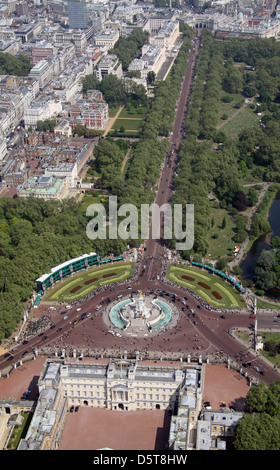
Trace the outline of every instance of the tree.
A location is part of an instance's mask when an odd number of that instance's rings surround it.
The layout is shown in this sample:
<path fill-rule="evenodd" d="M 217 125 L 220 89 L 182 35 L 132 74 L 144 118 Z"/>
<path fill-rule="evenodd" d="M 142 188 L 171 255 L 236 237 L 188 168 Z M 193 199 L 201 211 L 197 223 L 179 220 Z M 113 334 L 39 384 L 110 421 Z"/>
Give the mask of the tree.
<path fill-rule="evenodd" d="M 88 90 L 94 90 L 99 89 L 99 81 L 95 75 L 91 74 L 90 75 L 86 75 L 83 81 L 83 89 L 82 87 L 83 94 L 86 94 Z"/>
<path fill-rule="evenodd" d="M 248 206 L 248 201 L 246 196 L 244 192 L 240 190 L 236 192 L 232 200 L 232 206 L 236 208 L 239 212 L 246 210 Z"/>
<path fill-rule="evenodd" d="M 247 414 L 236 424 L 234 436 L 234 446 L 235 450 L 278 450 L 280 443 L 280 422 L 278 418 L 272 417 L 265 413 L 253 415 Z"/>
<path fill-rule="evenodd" d="M 258 288 L 263 289 L 265 292 L 273 288 L 275 283 L 274 276 L 273 272 L 275 263 L 275 254 L 270 250 L 263 250 L 257 261 L 255 265 L 254 272 L 254 280 Z"/>
<path fill-rule="evenodd" d="M 246 405 L 250 412 L 264 412 L 267 400 L 267 387 L 265 383 L 261 382 L 258 386 L 254 386 L 250 388 L 246 396 Z"/>
<path fill-rule="evenodd" d="M 242 91 L 244 82 L 243 81 L 243 75 L 241 71 L 237 68 L 234 66 L 232 67 L 228 67 L 223 81 L 223 87 L 224 91 L 231 94 L 235 93 L 239 93 Z"/>
<path fill-rule="evenodd" d="M 247 410 L 242 419 L 238 421 L 234 431 L 234 439 L 233 441 L 235 450 L 275 450 L 279 449 L 280 441 L 280 381 L 278 380 L 268 386 L 262 382 L 251 387 L 246 397 L 246 406 Z"/>
<path fill-rule="evenodd" d="M 155 72 L 153 71 L 149 71 L 147 75 L 147 82 L 149 85 L 153 83 L 154 83 L 156 76 Z"/>
<path fill-rule="evenodd" d="M 21 76 L 27 76 L 31 68 L 31 63 L 29 57 L 21 54 L 17 57 L 9 53 L 0 52 L 0 74 L 14 75 Z"/>
<path fill-rule="evenodd" d="M 216 268 L 221 271 L 222 271 L 226 268 L 227 264 L 227 259 L 225 258 L 219 258 L 216 264 Z"/>
<path fill-rule="evenodd" d="M 256 192 L 254 190 L 250 189 L 247 197 L 248 201 L 248 205 L 251 207 L 255 205 L 256 203 L 257 205 L 258 200 L 258 196 Z"/>

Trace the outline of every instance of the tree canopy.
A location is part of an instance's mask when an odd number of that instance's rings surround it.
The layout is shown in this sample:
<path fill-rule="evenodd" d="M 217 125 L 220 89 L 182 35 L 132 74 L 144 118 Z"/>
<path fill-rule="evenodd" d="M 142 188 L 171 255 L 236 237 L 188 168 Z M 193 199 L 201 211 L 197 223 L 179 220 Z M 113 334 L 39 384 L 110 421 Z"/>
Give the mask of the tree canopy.
<path fill-rule="evenodd" d="M 14 199 L 8 198 L 0 198 L 0 339 L 7 337 L 13 332 L 21 318 L 25 302 L 29 297 L 36 286 L 35 281 L 38 277 L 63 261 L 80 256 L 93 250 L 103 256 L 113 252 L 118 254 L 126 248 L 126 244 L 120 240 L 90 240 L 86 235 L 86 226 L 89 221 L 87 217 L 80 215 L 79 210 L 79 205 L 72 199 L 61 201 L 46 201 L 30 197 L 28 199 L 18 198 Z"/>
<path fill-rule="evenodd" d="M 0 52 L 0 74 L 7 75 L 27 76 L 31 68 L 31 63 L 29 57 L 22 54 L 15 56 L 9 53 Z"/>
<path fill-rule="evenodd" d="M 280 380 L 268 386 L 262 382 L 251 387 L 246 397 L 246 406 L 248 411 L 244 414 L 243 418 L 236 424 L 234 435 L 234 446 L 236 450 L 279 450 L 280 442 Z"/>

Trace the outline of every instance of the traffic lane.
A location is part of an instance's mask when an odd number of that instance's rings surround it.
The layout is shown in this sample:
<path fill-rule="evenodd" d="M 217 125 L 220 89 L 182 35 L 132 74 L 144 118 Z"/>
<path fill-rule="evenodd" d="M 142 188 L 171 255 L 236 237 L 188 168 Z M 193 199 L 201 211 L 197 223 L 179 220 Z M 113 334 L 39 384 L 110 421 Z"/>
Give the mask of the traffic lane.
<path fill-rule="evenodd" d="M 170 329 L 162 330 L 159 334 L 140 336 L 137 337 L 124 334 L 120 338 L 110 335 L 107 328 L 104 324 L 101 310 L 96 317 L 92 318 L 90 322 L 86 325 L 81 323 L 78 328 L 72 330 L 71 334 L 64 340 L 64 345 L 66 344 L 70 347 L 80 344 L 85 348 L 93 349 L 100 352 L 108 349 L 121 350 L 125 349 L 130 352 L 137 350 L 144 354 L 145 351 L 162 352 L 178 352 L 182 351 L 185 355 L 187 351 L 192 352 L 195 341 L 200 341 L 201 349 L 209 350 L 210 346 L 201 335 L 199 335 L 193 323 L 192 319 L 188 319 L 186 315 L 180 314 L 177 324 Z M 215 345 L 211 350 L 216 351 Z"/>
<path fill-rule="evenodd" d="M 233 337 L 228 335 L 228 329 L 240 326 L 245 327 L 250 326 L 250 322 L 251 320 L 244 315 L 239 315 L 229 314 L 227 323 L 224 319 L 224 327 L 222 322 L 217 322 L 217 326 L 212 330 L 221 346 L 230 357 L 241 366 L 248 362 L 253 364 L 247 367 L 247 372 L 251 375 L 262 381 L 269 383 L 271 383 L 279 379 L 279 374 L 272 365 L 269 365 L 265 362 L 260 353 L 253 354 L 248 347 L 242 345 L 236 341 Z M 263 376 L 260 371 L 264 372 Z M 253 368 L 257 366 L 257 370 Z"/>
<path fill-rule="evenodd" d="M 258 327 L 258 329 L 263 328 L 273 328 L 273 330 L 278 330 L 280 333 L 280 320 L 279 316 L 272 312 L 268 314 L 264 315 L 261 315 L 258 311 L 257 315 Z"/>
<path fill-rule="evenodd" d="M 58 321 L 49 328 L 42 332 L 34 336 L 28 340 L 24 340 L 24 342 L 16 345 L 7 353 L 3 354 L 0 358 L 0 364 L 1 366 L 5 365 L 6 366 L 14 364 L 24 357 L 28 354 L 33 354 L 35 349 L 39 349 L 44 346 L 50 344 L 69 331 L 73 327 L 72 323 L 81 316 L 77 313 L 77 308 L 81 309 L 81 307 L 76 307 L 67 311 L 67 319 L 64 320 L 65 314 L 63 313 Z"/>
<path fill-rule="evenodd" d="M 25 351 L 30 351 L 35 348 L 46 344 L 54 340 L 68 331 L 70 327 L 74 327 L 73 322 L 79 319 L 82 313 L 86 313 L 94 311 L 94 306 L 101 303 L 106 297 L 110 297 L 110 302 L 117 300 L 119 294 L 130 295 L 133 290 L 137 292 L 140 290 L 147 293 L 151 288 L 155 291 L 159 289 L 165 291 L 164 296 L 169 297 L 173 294 L 176 294 L 176 301 L 173 303 L 182 308 L 187 308 L 178 299 L 184 300 L 188 304 L 190 308 L 194 309 L 203 320 L 208 322 L 208 328 L 213 329 L 212 325 L 209 325 L 209 320 L 213 318 L 219 321 L 219 327 L 221 326 L 226 333 L 231 327 L 240 326 L 248 327 L 253 324 L 247 315 L 240 315 L 228 314 L 225 320 L 221 320 L 219 315 L 214 309 L 213 311 L 200 305 L 199 301 L 190 294 L 174 286 L 165 285 L 160 279 L 153 283 L 141 279 L 131 284 L 131 289 L 128 289 L 128 286 L 118 286 L 117 292 L 113 286 L 108 292 L 108 290 L 97 293 L 91 298 L 67 311 L 67 320 L 62 319 L 66 316 L 63 314 L 61 320 L 56 322 L 55 326 L 36 336 L 29 340 L 28 344 L 20 345 L 17 347 L 17 351 L 13 354 L 16 359 L 20 358 Z M 157 260 L 154 273 L 158 273 L 158 267 L 162 264 Z M 1 362 L 4 360 L 2 356 Z"/>
<path fill-rule="evenodd" d="M 233 338 L 230 338 L 227 332 L 227 328 L 242 322 L 244 325 L 248 325 L 249 319 L 244 315 L 239 315 L 229 314 L 226 320 L 218 317 L 216 312 L 203 308 L 197 308 L 197 301 L 189 293 L 187 296 L 188 309 L 177 297 L 174 303 L 178 308 L 181 308 L 181 316 L 179 324 L 173 331 L 164 332 L 169 349 L 175 351 L 180 350 L 192 352 L 193 346 L 192 342 L 196 333 L 206 341 L 206 345 L 209 353 L 209 344 L 213 351 L 224 351 L 235 360 L 241 364 L 248 351 L 240 346 Z M 90 321 L 86 327 L 90 333 L 91 339 L 95 341 L 98 347 L 109 346 L 123 346 L 128 347 L 128 338 L 124 337 L 117 341 L 112 339 L 104 326 L 102 318 L 102 309 L 94 316 L 87 318 L 73 326 L 73 322 L 80 317 L 80 313 L 93 310 L 94 305 L 99 301 L 103 300 L 104 294 L 109 292 L 103 291 L 83 304 L 83 307 L 75 307 L 68 316 L 67 322 L 58 336 L 57 329 L 49 329 L 49 334 L 45 333 L 46 338 L 39 342 L 37 336 L 28 346 L 44 346 L 48 345 L 62 337 L 66 334 L 70 338 L 80 327 L 83 324 Z M 167 286 L 160 281 L 153 287 L 163 288 L 169 296 L 162 296 L 170 301 L 172 293 L 180 292 L 180 298 L 183 299 L 183 292 L 173 286 Z M 153 338 L 146 346 L 162 349 L 162 335 Z M 121 291 L 125 296 L 132 291 L 123 286 L 115 292 L 111 290 L 111 301 L 116 300 Z M 276 380 L 279 376 L 268 368 L 265 371 L 264 381 L 268 382 Z M 138 290 L 149 291 L 151 286 L 150 282 L 135 285 L 131 284 L 132 289 Z M 22 345 L 15 356 L 15 362 L 19 360 L 27 345 Z M 264 363 L 259 359 L 257 363 L 260 370 L 264 370 Z M 141 341 L 137 338 L 131 343 L 134 350 L 134 345 L 140 345 Z M 216 321 L 217 327 L 214 329 L 209 328 L 209 323 Z M 195 318 L 192 314 L 189 318 L 190 308 L 195 309 Z M 253 369 L 249 372 L 259 378 L 260 378 L 258 373 Z M 185 333 L 187 333 L 191 339 L 186 343 Z M 72 345 L 79 347 L 79 341 Z M 77 308 L 83 309 L 77 314 Z M 183 312 L 182 308 L 187 309 Z M 63 324 L 63 320 L 59 324 Z M 253 360 L 257 360 L 252 356 Z M 171 335 L 176 334 L 176 337 Z M 64 341 L 67 342 L 65 337 Z"/>

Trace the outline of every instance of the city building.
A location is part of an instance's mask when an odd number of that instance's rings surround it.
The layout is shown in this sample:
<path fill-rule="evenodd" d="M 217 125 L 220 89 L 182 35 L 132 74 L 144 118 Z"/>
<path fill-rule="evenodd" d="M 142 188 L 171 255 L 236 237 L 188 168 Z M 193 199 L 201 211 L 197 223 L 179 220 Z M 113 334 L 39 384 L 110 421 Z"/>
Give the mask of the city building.
<path fill-rule="evenodd" d="M 160 29 L 156 34 L 151 36 L 150 39 L 150 44 L 154 44 L 167 49 L 165 50 L 171 50 L 174 44 L 178 38 L 179 36 L 179 21 L 166 21 Z"/>
<path fill-rule="evenodd" d="M 31 103 L 39 93 L 39 83 L 36 79 L 29 77 L 19 77 L 7 75 L 0 75 L 0 135 L 6 136 L 13 131 L 23 118 L 24 111 Z"/>
<path fill-rule="evenodd" d="M 56 449 L 63 431 L 67 410 L 72 406 L 78 406 L 107 409 L 122 412 L 141 410 L 166 410 L 173 414 L 177 407 L 182 388 L 187 396 L 188 394 L 186 390 L 190 387 L 189 399 L 184 406 L 191 406 L 190 421 L 199 414 L 196 407 L 200 402 L 199 380 L 202 370 L 200 366 L 158 364 L 148 365 L 137 360 L 126 359 L 126 353 L 123 359 L 111 359 L 103 363 L 93 362 L 79 363 L 61 359 L 56 361 L 49 359 L 45 362 L 38 381 L 39 397 L 33 417 L 25 438 L 20 441 L 19 450 L 31 450 Z"/>
<path fill-rule="evenodd" d="M 45 170 L 45 174 L 47 175 L 51 175 L 57 178 L 65 178 L 67 182 L 69 188 L 74 187 L 76 178 L 77 178 L 77 163 L 75 162 L 61 162 L 56 165 L 48 165 L 46 169 Z"/>
<path fill-rule="evenodd" d="M 54 133 L 57 134 L 64 135 L 69 137 L 73 134 L 72 133 L 71 127 L 67 119 L 61 119 L 57 124 L 54 129 Z"/>
<path fill-rule="evenodd" d="M 87 28 L 86 4 L 87 3 L 83 0 L 68 0 L 68 6 L 69 28 L 72 29 L 83 29 Z"/>
<path fill-rule="evenodd" d="M 118 41 L 120 34 L 118 29 L 117 29 L 106 28 L 99 33 L 97 33 L 94 37 L 94 39 L 96 46 L 102 46 L 104 50 L 108 50 L 113 48 L 117 41 Z"/>
<path fill-rule="evenodd" d="M 79 125 L 85 126 L 90 129 L 104 129 L 108 123 L 109 117 L 109 108 L 107 103 L 103 100 L 103 96 L 101 92 L 96 90 L 90 90 L 87 94 L 87 98 L 81 98 L 77 100 L 73 101 L 69 109 L 68 116 L 67 118 L 72 129 Z"/>
<path fill-rule="evenodd" d="M 66 178 L 56 178 L 50 175 L 44 175 L 42 176 L 34 176 L 30 177 L 18 192 L 18 196 L 23 197 L 31 197 L 42 198 L 47 200 L 56 199 L 60 200 L 68 197 L 69 193 L 69 189 Z"/>
<path fill-rule="evenodd" d="M 28 42 L 34 35 L 34 25 L 30 24 L 24 24 L 14 31 L 15 36 L 21 39 L 23 43 Z"/>
<path fill-rule="evenodd" d="M 38 121 L 43 121 L 47 119 L 51 119 L 56 117 L 62 110 L 62 106 L 60 100 L 48 99 L 50 100 L 41 99 L 43 100 L 31 103 L 31 105 L 25 109 L 24 113 L 24 117 L 23 117 L 26 128 L 33 127 L 31 128 L 36 128 Z"/>
<path fill-rule="evenodd" d="M 26 182 L 30 175 L 31 169 L 29 165 L 26 165 L 26 163 L 19 160 L 10 159 L 7 166 L 3 168 L 3 181 L 6 187 L 12 188 L 16 188 L 23 185 Z M 2 175 L 2 170 L 1 173 Z"/>
<path fill-rule="evenodd" d="M 116 75 L 118 78 L 122 78 L 123 74 L 122 69 L 122 65 L 118 58 L 115 54 L 107 54 L 107 55 L 101 58 L 94 71 L 95 76 L 100 80 L 101 80 L 106 76 L 110 74 Z"/>
<path fill-rule="evenodd" d="M 221 410 L 213 411 L 204 410 L 200 418 L 197 423 L 196 450 L 227 450 L 227 443 L 228 439 L 233 437 L 234 429 L 239 420 L 243 417 L 243 413 L 232 410 Z"/>
<path fill-rule="evenodd" d="M 81 54 L 78 60 L 76 56 L 68 62 L 68 66 L 53 80 L 52 86 L 53 94 L 60 100 L 66 102 L 71 102 L 75 96 L 81 92 L 82 88 L 82 83 L 85 76 L 91 74 L 93 71 L 93 65 L 92 60 L 90 55 L 85 54 Z"/>
<path fill-rule="evenodd" d="M 177 412 L 173 414 L 171 421 L 169 435 L 169 448 L 173 450 L 186 450 L 195 448 L 195 442 L 198 419 L 202 404 L 202 396 L 204 377 L 204 369 L 200 367 L 198 368 L 187 368 L 185 380 L 180 389 L 180 394 L 178 400 Z"/>
<path fill-rule="evenodd" d="M 42 42 L 41 44 L 37 44 L 32 47 L 32 64 L 36 65 L 39 61 L 43 60 L 48 57 L 54 55 L 55 50 L 54 46 L 50 43 L 44 43 Z"/>
<path fill-rule="evenodd" d="M 0 136 L 0 162 L 4 159 L 7 154 L 7 148 L 6 139 L 2 137 L 2 139 Z"/>
<path fill-rule="evenodd" d="M 42 91 L 54 78 L 53 67 L 51 62 L 50 64 L 47 60 L 43 59 L 45 60 L 41 60 L 33 66 L 28 75 L 31 78 L 35 78 L 39 83 L 39 87 Z"/>
<path fill-rule="evenodd" d="M 129 65 L 128 70 L 133 71 L 139 70 L 141 74 L 141 79 L 146 79 L 149 72 L 153 71 L 156 75 L 158 73 L 164 62 L 166 58 L 165 52 L 166 50 L 164 46 L 158 46 L 154 44 L 145 44 L 142 48 L 142 57 L 133 59 Z"/>

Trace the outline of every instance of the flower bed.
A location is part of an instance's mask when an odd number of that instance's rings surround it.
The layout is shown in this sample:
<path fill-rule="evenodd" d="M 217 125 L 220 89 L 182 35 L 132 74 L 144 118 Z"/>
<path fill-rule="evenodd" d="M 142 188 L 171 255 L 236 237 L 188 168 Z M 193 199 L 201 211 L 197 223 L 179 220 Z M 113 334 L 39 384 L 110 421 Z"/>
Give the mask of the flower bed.
<path fill-rule="evenodd" d="M 84 285 L 88 285 L 98 280 L 98 278 L 94 278 L 87 280 L 84 284 Z"/>
<path fill-rule="evenodd" d="M 104 275 L 101 277 L 105 278 L 113 276 L 116 276 L 116 273 L 109 273 Z"/>
<path fill-rule="evenodd" d="M 202 282 L 198 282 L 198 286 L 199 285 L 204 288 L 209 290 L 212 288 L 210 286 Z"/>
<path fill-rule="evenodd" d="M 217 299 L 221 300 L 222 298 L 222 296 L 216 291 L 212 291 L 212 295 Z"/>
<path fill-rule="evenodd" d="M 185 279 L 189 280 L 190 281 L 194 281 L 195 279 L 189 276 L 185 275 L 183 275 L 182 278 Z"/>
<path fill-rule="evenodd" d="M 83 287 L 81 286 L 77 286 L 71 290 L 70 293 L 75 293 Z"/>

